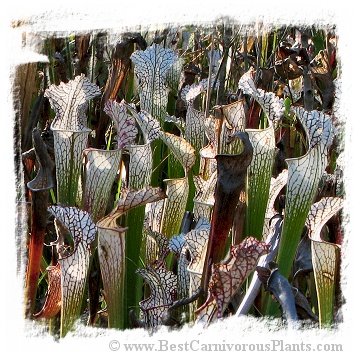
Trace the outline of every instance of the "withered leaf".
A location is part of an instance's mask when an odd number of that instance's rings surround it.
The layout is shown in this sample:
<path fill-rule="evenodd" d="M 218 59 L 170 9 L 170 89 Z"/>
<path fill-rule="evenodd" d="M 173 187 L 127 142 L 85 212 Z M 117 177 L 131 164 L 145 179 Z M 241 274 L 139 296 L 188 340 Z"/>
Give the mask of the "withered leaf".
<path fill-rule="evenodd" d="M 98 222 L 102 226 L 110 227 L 112 228 L 117 227 L 116 219 L 133 208 L 142 205 L 163 199 L 167 196 L 161 188 L 156 188 L 147 186 L 140 190 L 124 189 L 121 191 L 121 195 L 113 211 Z"/>
<path fill-rule="evenodd" d="M 55 266 L 51 266 L 47 267 L 48 275 L 48 285 L 47 296 L 44 304 L 41 310 L 37 313 L 33 315 L 36 318 L 47 318 L 47 319 L 55 317 L 59 312 L 61 308 L 61 275 L 60 266 L 58 262 Z"/>
<path fill-rule="evenodd" d="M 288 322 L 297 321 L 298 319 L 294 296 L 292 289 L 287 279 L 279 273 L 278 266 L 275 262 L 271 261 L 269 264 L 269 268 L 263 267 L 257 267 L 256 270 L 258 274 L 259 278 L 262 282 L 266 290 L 271 292 L 277 300 L 281 305 L 283 313 L 285 317 Z"/>

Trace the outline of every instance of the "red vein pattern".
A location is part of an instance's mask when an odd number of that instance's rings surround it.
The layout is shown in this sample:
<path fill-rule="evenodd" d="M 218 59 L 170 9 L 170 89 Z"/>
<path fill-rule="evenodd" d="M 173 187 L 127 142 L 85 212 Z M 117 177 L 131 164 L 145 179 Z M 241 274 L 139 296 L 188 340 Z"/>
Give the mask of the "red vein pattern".
<path fill-rule="evenodd" d="M 150 287 L 151 295 L 146 299 L 140 302 L 139 305 L 142 312 L 143 322 L 147 328 L 153 328 L 158 326 L 161 324 L 161 320 L 164 313 L 173 303 L 176 299 L 177 295 L 177 277 L 174 273 L 163 268 L 156 270 L 148 266 L 146 269 L 138 269 L 136 272 L 146 280 Z"/>
<path fill-rule="evenodd" d="M 104 111 L 110 116 L 114 123 L 116 127 L 117 131 L 117 139 L 118 145 L 117 150 L 119 150 L 134 142 L 138 132 L 135 121 L 133 117 L 127 113 L 126 105 L 119 103 L 113 99 L 109 99 L 105 104 Z"/>
<path fill-rule="evenodd" d="M 254 271 L 261 256 L 269 252 L 269 246 L 253 237 L 246 237 L 240 245 L 230 247 L 230 257 L 227 263 L 223 264 L 212 264 L 212 273 L 209 285 L 209 295 L 204 305 L 201 306 L 196 312 L 199 321 L 213 321 L 211 314 L 217 312 L 217 318 L 221 318 L 231 299 L 237 292 L 249 274 Z M 215 308 L 212 308 L 212 304 L 216 304 Z"/>

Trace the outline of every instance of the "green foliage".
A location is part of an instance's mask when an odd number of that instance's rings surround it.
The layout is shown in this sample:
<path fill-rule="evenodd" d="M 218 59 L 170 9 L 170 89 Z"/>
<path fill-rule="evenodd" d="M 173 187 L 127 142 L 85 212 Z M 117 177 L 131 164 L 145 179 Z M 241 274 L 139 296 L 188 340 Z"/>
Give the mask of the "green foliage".
<path fill-rule="evenodd" d="M 341 247 L 340 228 L 327 224 L 327 242 L 333 250 L 334 282 L 329 286 L 319 278 L 323 262 L 313 246 L 307 252 L 317 268 L 309 267 L 301 282 L 296 270 L 300 242 L 309 218 L 311 206 L 325 196 L 342 196 L 342 166 L 336 162 L 341 152 L 333 143 L 334 131 L 332 120 L 324 111 L 334 115 L 329 86 L 333 86 L 334 73 L 339 73 L 336 61 L 324 63 L 324 53 L 334 60 L 337 36 L 327 29 L 314 29 L 302 32 L 296 28 L 259 27 L 257 32 L 247 26 L 223 26 L 207 29 L 189 26 L 154 34 L 136 34 L 128 41 L 124 36 L 116 46 L 109 44 L 106 35 L 73 35 L 66 39 L 50 38 L 43 41 L 43 51 L 51 60 L 45 68 L 37 65 L 44 73 L 42 86 L 49 101 L 42 109 L 43 121 L 36 125 L 43 131 L 50 126 L 55 141 L 46 143 L 56 167 L 56 187 L 49 189 L 48 204 L 68 210 L 74 209 L 89 215 L 98 231 L 95 241 L 83 245 L 83 235 L 63 234 L 56 218 L 48 224 L 42 262 L 61 262 L 61 275 L 72 277 L 74 264 L 81 265 L 80 286 L 73 284 L 76 296 L 70 296 L 69 285 L 62 288 L 61 336 L 64 337 L 86 310 L 90 311 L 87 325 L 124 329 L 137 325 L 151 329 L 170 322 L 172 311 L 177 312 L 174 321 L 182 321 L 181 311 L 189 311 L 190 322 L 194 322 L 194 312 L 198 312 L 196 323 L 208 324 L 233 313 L 236 302 L 231 295 L 248 289 L 248 275 L 254 273 L 252 292 L 245 295 L 255 300 L 242 303 L 237 309 L 279 316 L 279 312 L 272 308 L 266 309 L 271 290 L 267 279 L 262 279 L 266 292 L 254 281 L 257 273 L 281 278 L 288 295 L 296 286 L 310 302 L 309 310 L 318 311 L 322 324 L 331 324 L 339 305 L 337 272 Z M 238 158 L 243 148 L 239 136 L 248 138 L 252 157 L 235 192 L 232 182 L 224 182 L 228 194 L 226 199 L 216 189 L 216 155 Z M 276 213 L 284 221 L 276 245 L 274 241 L 270 270 L 261 258 L 270 249 L 262 243 L 274 235 L 267 226 Z M 49 284 L 43 268 L 37 288 L 37 300 L 43 300 Z M 252 244 L 247 252 L 245 271 L 233 265 L 239 259 L 237 249 L 244 249 L 251 240 Z M 288 181 L 275 191 L 274 183 L 283 169 L 288 171 Z M 207 250 L 214 244 L 218 246 L 218 261 L 207 261 L 214 254 Z M 294 311 L 299 305 L 292 299 L 278 302 Z M 228 219 L 221 245 L 213 241 Z M 31 178 L 38 174 L 36 164 L 30 165 L 26 155 Z M 307 80 L 312 80 L 312 95 L 305 95 Z M 180 308 L 177 291 L 185 303 L 190 299 L 188 308 Z M 333 175 L 332 186 L 321 180 L 327 175 Z M 95 136 L 102 131 L 106 133 L 104 143 Z M 100 264 L 88 264 L 96 253 Z M 76 222 L 66 223 L 77 233 Z M 218 281 L 217 274 L 226 274 L 226 280 Z M 183 220 L 188 210 L 193 221 Z M 234 177 L 233 172 L 226 170 L 225 177 Z M 306 110 L 311 100 L 314 111 Z M 209 228 L 213 216 L 219 219 Z M 228 206 L 231 194 L 237 194 Z M 334 212 L 340 225 L 341 216 Z M 304 46 L 305 35 L 310 45 Z M 203 291 L 197 298 L 199 285 Z M 304 72 L 313 74 L 306 78 Z"/>

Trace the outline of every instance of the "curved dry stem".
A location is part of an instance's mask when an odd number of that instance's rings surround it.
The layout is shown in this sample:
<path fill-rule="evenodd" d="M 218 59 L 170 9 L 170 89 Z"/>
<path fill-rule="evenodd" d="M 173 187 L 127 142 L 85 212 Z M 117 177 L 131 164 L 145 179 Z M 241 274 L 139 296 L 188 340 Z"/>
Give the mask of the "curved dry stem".
<path fill-rule="evenodd" d="M 38 129 L 34 129 L 32 133 L 34 148 L 38 164 L 38 168 L 36 176 L 33 180 L 27 183 L 27 187 L 31 190 L 31 234 L 28 246 L 28 257 L 26 273 L 25 302 L 25 316 L 30 318 L 33 313 L 35 304 L 38 284 L 40 267 L 47 226 L 47 212 L 49 193 L 49 189 L 54 186 L 54 164 L 49 155 Z"/>
<path fill-rule="evenodd" d="M 278 250 L 279 244 L 282 228 L 282 218 L 279 216 L 271 221 L 271 225 L 269 231 L 269 235 L 264 242 L 270 246 L 270 252 L 259 259 L 257 266 L 260 267 L 266 268 L 269 262 L 274 260 L 277 254 Z M 256 298 L 260 290 L 261 285 L 261 281 L 258 277 L 258 273 L 254 272 L 253 276 L 243 299 L 239 306 L 237 311 L 236 316 L 244 315 L 248 313 Z"/>
<path fill-rule="evenodd" d="M 48 190 L 54 187 L 54 164 L 48 153 L 47 149 L 41 137 L 39 130 L 35 128 L 32 133 L 33 143 L 38 163 L 38 168 L 36 176 L 34 179 L 27 183 L 27 187 L 33 192 Z"/>
<path fill-rule="evenodd" d="M 256 268 L 259 278 L 262 282 L 266 290 L 271 292 L 280 304 L 282 308 L 283 313 L 290 327 L 296 327 L 297 325 L 298 317 L 296 307 L 294 294 L 290 285 L 287 279 L 279 272 L 278 267 L 276 263 L 271 260 L 268 265 L 268 268 L 264 267 L 258 267 Z"/>
<path fill-rule="evenodd" d="M 206 258 L 203 278 L 204 279 L 204 289 L 207 294 L 207 286 L 210 275 L 210 268 L 213 263 L 218 263 L 223 259 L 227 248 L 226 245 L 229 233 L 233 223 L 236 208 L 240 195 L 241 191 L 245 186 L 245 180 L 248 167 L 252 159 L 253 149 L 246 133 L 239 133 L 237 134 L 244 144 L 244 149 L 242 153 L 238 155 L 217 155 L 217 180 L 215 194 L 215 201 L 211 223 L 211 229 Z"/>

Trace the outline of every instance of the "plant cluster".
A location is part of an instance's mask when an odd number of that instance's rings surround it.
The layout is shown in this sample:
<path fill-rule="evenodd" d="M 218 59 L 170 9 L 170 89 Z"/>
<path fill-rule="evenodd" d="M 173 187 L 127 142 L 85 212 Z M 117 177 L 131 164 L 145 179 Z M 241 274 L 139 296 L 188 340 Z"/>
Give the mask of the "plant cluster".
<path fill-rule="evenodd" d="M 172 28 L 156 33 L 125 33 L 115 39 L 106 33 L 75 35 L 64 38 L 45 38 L 42 49 L 51 62 L 37 64 L 38 79 L 23 86 L 34 86 L 36 91 L 20 137 L 26 201 L 30 203 L 28 227 L 25 316 L 46 325 L 50 333 L 64 337 L 78 322 L 101 328 L 145 328 L 153 331 L 162 325 L 177 327 L 186 324 L 209 324 L 232 315 L 245 315 L 277 317 L 288 323 L 306 321 L 322 328 L 337 324 L 341 307 L 340 264 L 342 249 L 341 211 L 343 204 L 341 127 L 336 119 L 338 68 L 336 53 L 338 41 L 333 29 L 256 26 L 219 24 L 211 28 L 186 27 Z"/>

